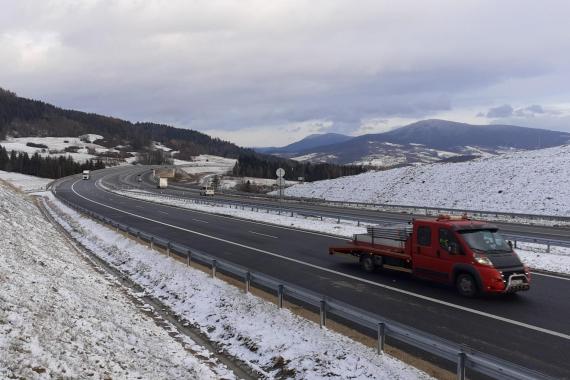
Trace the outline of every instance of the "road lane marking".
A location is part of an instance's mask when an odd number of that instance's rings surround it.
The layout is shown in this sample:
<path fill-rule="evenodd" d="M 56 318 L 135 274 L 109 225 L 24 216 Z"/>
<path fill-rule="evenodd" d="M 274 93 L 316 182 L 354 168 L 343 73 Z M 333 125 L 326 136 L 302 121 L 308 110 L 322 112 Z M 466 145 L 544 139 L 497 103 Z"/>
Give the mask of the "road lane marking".
<path fill-rule="evenodd" d="M 139 202 L 142 202 L 159 205 L 163 207 L 167 207 L 189 212 L 190 213 L 196 213 L 209 216 L 210 217 L 214 217 L 232 220 L 232 221 L 241 220 L 247 223 L 271 227 L 272 228 L 287 230 L 305 234 L 321 236 L 347 242 L 351 242 L 351 238 L 323 233 L 298 228 L 292 228 L 280 225 L 251 220 L 239 217 L 230 216 L 188 208 L 168 204 L 149 200 L 134 198 L 107 190 L 96 183 L 95 185 L 102 191 L 111 193 L 116 196 L 125 198 Z"/>
<path fill-rule="evenodd" d="M 459 310 L 496 320 L 550 335 L 570 341 L 570 335 L 500 316 L 456 304 L 409 291 L 344 273 L 289 257 L 225 239 L 191 230 L 181 227 L 149 218 L 116 208 L 88 198 L 78 193 L 74 188 L 75 184 L 82 180 L 78 180 L 71 185 L 71 191 L 78 196 L 88 201 L 119 212 L 152 222 L 176 229 L 214 240 L 218 241 L 267 255 L 326 272 L 381 288 L 386 289 L 420 299 Z"/>
<path fill-rule="evenodd" d="M 270 235 L 257 232 L 253 231 L 247 231 L 253 234 L 259 235 L 272 238 L 276 239 L 280 238 L 275 236 Z"/>
<path fill-rule="evenodd" d="M 206 223 L 206 224 L 210 222 L 200 219 L 193 218 L 192 220 L 204 223 Z"/>
<path fill-rule="evenodd" d="M 562 280 L 570 281 L 570 278 L 568 277 L 559 276 L 548 274 L 541 273 L 537 272 L 532 272 L 531 270 L 531 272 L 533 276 L 536 275 L 541 276 L 554 278 Z"/>
<path fill-rule="evenodd" d="M 158 210 L 158 212 L 166 215 L 169 215 L 169 213 L 161 210 Z"/>

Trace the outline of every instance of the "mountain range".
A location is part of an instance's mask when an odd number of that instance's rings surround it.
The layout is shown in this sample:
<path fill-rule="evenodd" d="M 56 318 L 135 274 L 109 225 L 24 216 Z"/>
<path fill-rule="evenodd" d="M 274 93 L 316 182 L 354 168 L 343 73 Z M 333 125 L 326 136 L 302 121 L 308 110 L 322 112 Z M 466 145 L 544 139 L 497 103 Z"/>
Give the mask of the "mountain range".
<path fill-rule="evenodd" d="M 570 133 L 507 125 L 475 125 L 435 119 L 431 119 L 418 122 L 383 133 L 369 134 L 353 137 L 335 134 L 312 135 L 304 139 L 281 148 L 265 148 L 264 152 L 301 161 L 367 165 L 383 167 L 389 167 L 415 163 L 422 163 L 440 161 L 463 161 L 482 156 L 499 154 L 508 151 L 537 149 L 562 145 L 570 142 Z"/>

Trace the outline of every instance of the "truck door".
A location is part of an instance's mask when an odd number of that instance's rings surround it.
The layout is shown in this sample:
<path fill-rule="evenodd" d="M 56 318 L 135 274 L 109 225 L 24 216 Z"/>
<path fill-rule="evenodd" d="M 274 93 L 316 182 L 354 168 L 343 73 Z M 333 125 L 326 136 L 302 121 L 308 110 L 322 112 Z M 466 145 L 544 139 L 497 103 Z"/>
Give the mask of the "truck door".
<path fill-rule="evenodd" d="M 413 245 L 413 269 L 416 276 L 432 279 L 438 281 L 447 281 L 448 277 L 448 272 L 442 268 L 441 259 L 438 255 L 441 255 L 438 239 L 438 229 L 434 225 L 418 223 L 416 229 Z"/>
<path fill-rule="evenodd" d="M 445 227 L 440 227 L 438 230 L 438 236 L 436 254 L 439 260 L 438 264 L 439 270 L 447 274 L 447 279 L 451 279 L 451 275 L 453 270 L 453 265 L 459 261 L 463 261 L 462 249 L 453 231 Z"/>

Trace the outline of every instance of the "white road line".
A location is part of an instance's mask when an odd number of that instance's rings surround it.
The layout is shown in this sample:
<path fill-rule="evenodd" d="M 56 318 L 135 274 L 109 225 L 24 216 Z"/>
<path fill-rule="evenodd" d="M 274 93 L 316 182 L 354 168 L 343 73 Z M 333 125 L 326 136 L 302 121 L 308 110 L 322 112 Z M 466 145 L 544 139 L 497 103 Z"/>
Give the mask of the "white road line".
<path fill-rule="evenodd" d="M 259 235 L 272 238 L 277 239 L 278 239 L 278 237 L 270 235 L 257 232 L 253 231 L 247 231 L 253 234 Z"/>
<path fill-rule="evenodd" d="M 193 218 L 192 220 L 204 223 L 206 223 L 206 224 L 210 222 L 200 219 Z"/>
<path fill-rule="evenodd" d="M 298 264 L 354 280 L 374 286 L 386 289 L 413 297 L 477 315 L 500 321 L 514 325 L 561 338 L 570 341 L 570 335 L 514 320 L 456 304 L 416 293 L 391 286 L 375 282 L 351 275 L 285 256 L 221 238 L 209 235 L 152 219 L 113 207 L 90 199 L 76 192 L 74 188 L 75 184 L 82 180 L 78 180 L 72 184 L 71 189 L 76 195 L 88 201 L 119 212 L 152 222 L 176 229 L 236 246 L 260 253 L 275 257 Z"/>
<path fill-rule="evenodd" d="M 353 241 L 346 237 L 339 236 L 296 228 L 292 228 L 270 223 L 266 223 L 247 219 L 238 217 L 228 216 L 211 212 L 207 212 L 194 209 L 181 207 L 153 201 L 135 198 L 105 190 L 106 189 L 96 185 L 100 190 L 111 193 L 117 196 L 151 204 L 157 204 L 163 207 L 173 208 L 179 210 L 185 210 L 191 213 L 198 213 L 204 215 L 227 219 L 235 221 L 236 219 L 241 220 L 247 223 L 266 226 L 273 228 L 286 230 L 298 232 L 313 235 L 321 236 L 347 242 Z"/>
<path fill-rule="evenodd" d="M 535 272 L 531 272 L 534 277 L 535 275 L 547 277 L 554 278 L 562 280 L 570 281 L 570 278 L 568 277 L 559 276 L 555 275 L 541 273 Z"/>

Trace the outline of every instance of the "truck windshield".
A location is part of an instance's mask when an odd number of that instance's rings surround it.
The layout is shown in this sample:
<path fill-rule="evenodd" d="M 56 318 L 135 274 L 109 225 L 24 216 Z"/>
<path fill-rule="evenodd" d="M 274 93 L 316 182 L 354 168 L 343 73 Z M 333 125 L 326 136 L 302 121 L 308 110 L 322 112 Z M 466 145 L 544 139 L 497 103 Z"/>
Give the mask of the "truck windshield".
<path fill-rule="evenodd" d="M 488 254 L 496 254 L 512 252 L 512 249 L 505 239 L 496 230 L 465 230 L 459 232 L 462 236 L 469 247 L 475 250 L 482 251 Z"/>

